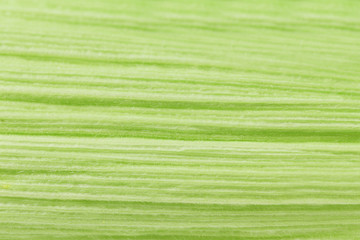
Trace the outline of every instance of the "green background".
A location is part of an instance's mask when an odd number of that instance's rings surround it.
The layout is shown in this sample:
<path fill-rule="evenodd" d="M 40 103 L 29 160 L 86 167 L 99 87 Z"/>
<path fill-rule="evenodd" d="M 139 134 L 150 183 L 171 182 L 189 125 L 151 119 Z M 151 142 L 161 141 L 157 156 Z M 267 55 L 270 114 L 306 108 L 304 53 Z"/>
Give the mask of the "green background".
<path fill-rule="evenodd" d="M 286 0 L 225 1 L 205 0 L 144 1 L 134 0 L 0 0 L 0 240 L 51 240 L 58 239 L 81 240 L 112 239 L 143 240 L 162 239 L 166 240 L 197 239 L 209 240 L 240 239 L 360 239 L 360 2 L 347 0 Z"/>

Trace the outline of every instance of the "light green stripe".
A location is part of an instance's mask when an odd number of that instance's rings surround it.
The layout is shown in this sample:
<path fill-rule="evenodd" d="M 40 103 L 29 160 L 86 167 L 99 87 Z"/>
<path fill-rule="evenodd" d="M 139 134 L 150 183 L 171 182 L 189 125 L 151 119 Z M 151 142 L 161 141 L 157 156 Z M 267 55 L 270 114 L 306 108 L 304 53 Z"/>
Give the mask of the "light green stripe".
<path fill-rule="evenodd" d="M 353 0 L 306 0 L 302 1 L 270 0 L 243 1 L 231 0 L 176 0 L 172 1 L 158 0 L 62 0 L 3 0 L 0 6 L 0 239 L 13 240 L 181 240 L 189 239 L 210 240 L 269 239 L 288 240 L 357 240 L 360 235 L 360 44 L 360 2 Z"/>

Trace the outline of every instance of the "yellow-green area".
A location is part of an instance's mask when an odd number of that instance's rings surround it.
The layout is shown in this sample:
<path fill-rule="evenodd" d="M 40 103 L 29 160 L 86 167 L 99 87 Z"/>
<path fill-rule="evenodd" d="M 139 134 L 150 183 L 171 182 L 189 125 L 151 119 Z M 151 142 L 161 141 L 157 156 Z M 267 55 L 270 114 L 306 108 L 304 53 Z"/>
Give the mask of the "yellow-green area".
<path fill-rule="evenodd" d="M 241 239 L 360 240 L 360 2 L 355 0 L 172 0 L 0 0 L 0 240 L 237 240 Z"/>

